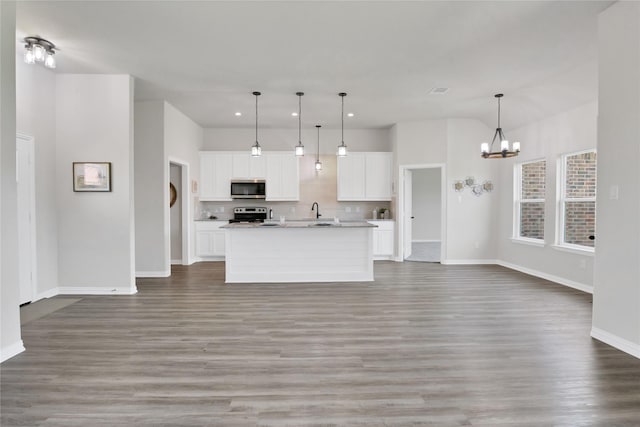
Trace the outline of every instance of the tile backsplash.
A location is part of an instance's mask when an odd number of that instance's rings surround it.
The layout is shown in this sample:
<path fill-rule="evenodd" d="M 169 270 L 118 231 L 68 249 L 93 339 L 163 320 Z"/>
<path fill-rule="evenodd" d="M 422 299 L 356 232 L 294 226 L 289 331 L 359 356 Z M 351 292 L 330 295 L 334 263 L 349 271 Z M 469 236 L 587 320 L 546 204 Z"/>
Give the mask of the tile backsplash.
<path fill-rule="evenodd" d="M 373 202 L 337 202 L 337 159 L 335 155 L 319 156 L 323 166 L 323 171 L 316 172 L 314 166 L 316 156 L 306 155 L 300 161 L 300 200 L 295 202 L 244 201 L 240 200 L 225 202 L 200 202 L 196 208 L 194 215 L 196 219 L 204 218 L 206 211 L 224 221 L 233 217 L 233 208 L 243 206 L 255 206 L 266 207 L 273 210 L 273 218 L 284 216 L 288 219 L 301 219 L 315 217 L 315 212 L 311 211 L 311 206 L 315 201 L 319 204 L 321 216 L 325 219 L 336 217 L 346 220 L 372 219 L 374 209 L 390 209 L 390 202 L 377 201 Z M 391 218 L 395 218 L 391 212 Z"/>

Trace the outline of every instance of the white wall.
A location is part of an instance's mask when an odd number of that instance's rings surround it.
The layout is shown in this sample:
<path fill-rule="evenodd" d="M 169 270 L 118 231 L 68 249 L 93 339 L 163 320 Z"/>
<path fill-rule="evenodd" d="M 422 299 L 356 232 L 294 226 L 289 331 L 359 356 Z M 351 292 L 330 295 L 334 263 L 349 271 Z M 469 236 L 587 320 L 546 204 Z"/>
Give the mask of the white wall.
<path fill-rule="evenodd" d="M 592 336 L 640 358 L 640 193 L 637 186 L 640 180 L 640 90 L 640 4 L 636 2 L 617 2 L 599 15 L 599 66 L 598 134 L 597 233 L 594 281 L 593 322 Z M 610 189 L 615 186 L 619 187 L 619 196 L 616 200 L 610 197 Z"/>
<path fill-rule="evenodd" d="M 57 174 L 59 281 L 61 293 L 134 293 L 136 289 L 133 271 L 135 259 L 134 247 L 133 164 L 133 81 L 129 75 L 78 75 L 58 74 L 56 86 L 56 132 L 57 150 L 56 154 Z M 72 183 L 72 165 L 74 161 L 112 162 L 112 192 L 107 193 L 95 192 L 91 193 L 73 192 Z"/>
<path fill-rule="evenodd" d="M 447 157 L 447 232 L 446 261 L 454 262 L 473 260 L 488 261 L 497 259 L 497 245 L 495 237 L 497 193 L 506 190 L 498 187 L 494 192 L 476 196 L 470 191 L 456 192 L 453 188 L 453 182 L 472 175 L 479 184 L 487 180 L 495 182 L 498 175 L 497 166 L 492 160 L 484 159 L 479 154 L 479 143 L 491 136 L 494 132 L 478 120 L 464 119 L 450 119 L 447 124 L 448 132 Z"/>
<path fill-rule="evenodd" d="M 170 104 L 165 102 L 165 120 L 164 125 L 166 154 L 165 161 L 165 192 L 165 234 L 169 236 L 170 230 L 167 189 L 169 180 L 169 160 L 177 160 L 188 164 L 189 177 L 188 186 L 191 190 L 191 184 L 193 180 L 199 181 L 199 173 L 200 173 L 198 152 L 203 148 L 203 129 L 192 120 Z M 190 220 L 188 222 L 189 228 L 188 233 L 190 237 L 190 245 L 188 249 L 188 260 L 183 260 L 183 263 L 193 263 L 195 254 L 195 231 Z M 196 195 L 190 191 L 188 195 L 184 195 L 184 203 L 188 203 L 187 218 L 193 218 L 198 200 Z M 167 256 L 170 256 L 169 246 L 167 241 Z"/>
<path fill-rule="evenodd" d="M 165 183 L 164 115 L 165 101 L 144 101 L 135 103 L 134 139 L 135 189 L 135 225 L 136 259 L 135 269 L 137 277 L 156 276 L 164 277 L 170 274 L 169 260 L 165 253 L 165 230 L 164 217 L 166 188 Z"/>
<path fill-rule="evenodd" d="M 206 128 L 204 132 L 203 150 L 238 151 L 249 150 L 255 141 L 255 129 L 234 129 Z M 390 140 L 389 129 L 345 129 L 344 134 L 345 143 L 350 151 L 392 151 Z M 298 141 L 298 129 L 259 129 L 258 139 L 264 151 L 282 151 L 293 150 Z M 335 154 L 338 146 L 341 142 L 341 129 L 320 128 L 320 154 Z M 302 140 L 306 154 L 315 154 L 317 150 L 317 132 L 315 128 L 307 129 L 302 128 Z"/>
<path fill-rule="evenodd" d="M 182 225 L 181 206 L 183 201 L 182 186 L 182 171 L 180 166 L 172 164 L 170 166 L 170 181 L 176 189 L 176 200 L 174 204 L 170 209 L 170 226 L 171 230 L 170 234 L 171 262 L 177 261 L 182 259 Z"/>
<path fill-rule="evenodd" d="M 593 257 L 588 254 L 573 253 L 561 251 L 554 247 L 556 235 L 556 196 L 557 163 L 560 156 L 565 153 L 596 148 L 596 138 L 597 105 L 593 102 L 585 105 L 508 132 L 507 136 L 513 140 L 520 140 L 522 147 L 521 154 L 513 160 L 488 160 L 500 167 L 500 177 L 497 185 L 499 204 L 499 248 L 498 253 L 499 259 L 509 265 L 539 273 L 555 280 L 590 292 L 593 285 Z M 545 247 L 539 247 L 511 241 L 513 230 L 513 174 L 514 164 L 537 159 L 546 159 L 547 174 L 546 187 L 545 223 Z M 598 153 L 598 163 L 600 163 L 600 153 Z"/>
<path fill-rule="evenodd" d="M 17 132 L 34 137 L 35 159 L 35 188 L 36 214 L 35 218 L 37 270 L 35 278 L 37 289 L 34 300 L 56 294 L 58 285 L 58 258 L 56 186 L 56 164 L 54 160 L 56 155 L 55 102 L 56 75 L 53 71 L 41 66 L 25 64 L 22 58 L 22 49 L 17 49 L 16 62 L 16 84 Z"/>
<path fill-rule="evenodd" d="M 427 169 L 417 169 L 412 171 L 412 203 L 414 220 L 412 223 L 412 241 L 427 240 L 441 240 L 441 173 L 440 168 L 429 168 Z"/>
<path fill-rule="evenodd" d="M 18 259 L 17 220 L 16 203 L 17 199 L 15 174 L 16 144 L 15 30 L 15 2 L 1 1 L 0 6 L 0 178 L 0 280 L 0 362 L 16 355 L 25 350 L 21 339 L 19 305 Z"/>

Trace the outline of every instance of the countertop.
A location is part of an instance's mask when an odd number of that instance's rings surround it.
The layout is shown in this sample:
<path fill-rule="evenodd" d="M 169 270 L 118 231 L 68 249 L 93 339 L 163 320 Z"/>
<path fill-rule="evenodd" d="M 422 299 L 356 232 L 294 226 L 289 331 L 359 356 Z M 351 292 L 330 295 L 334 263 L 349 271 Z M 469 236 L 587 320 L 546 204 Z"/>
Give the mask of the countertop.
<path fill-rule="evenodd" d="M 264 223 L 232 223 L 225 225 L 219 228 L 240 229 L 244 229 L 248 228 L 253 229 L 266 229 L 289 228 L 315 228 L 319 229 L 338 228 L 374 228 L 378 226 L 370 223 L 365 220 L 361 221 L 341 221 L 337 223 L 333 221 L 301 221 L 291 220 L 283 223 L 276 221 L 267 221 Z"/>

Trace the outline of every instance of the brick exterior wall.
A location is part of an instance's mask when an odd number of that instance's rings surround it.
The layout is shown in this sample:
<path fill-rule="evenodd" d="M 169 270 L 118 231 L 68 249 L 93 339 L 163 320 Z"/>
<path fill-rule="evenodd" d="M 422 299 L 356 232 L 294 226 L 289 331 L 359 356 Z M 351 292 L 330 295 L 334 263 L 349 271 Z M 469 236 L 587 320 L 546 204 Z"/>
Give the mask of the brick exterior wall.
<path fill-rule="evenodd" d="M 542 160 L 537 162 L 521 164 L 521 180 L 520 227 L 520 237 L 544 240 L 544 224 L 545 206 L 544 202 L 526 202 L 526 200 L 537 199 L 545 199 L 546 161 Z"/>
<path fill-rule="evenodd" d="M 597 157 L 595 152 L 589 152 L 566 157 L 566 165 L 565 198 L 596 198 L 596 163 Z M 565 204 L 565 242 L 590 247 L 594 247 L 594 241 L 589 239 L 589 235 L 595 235 L 595 201 L 574 202 L 567 200 Z"/>

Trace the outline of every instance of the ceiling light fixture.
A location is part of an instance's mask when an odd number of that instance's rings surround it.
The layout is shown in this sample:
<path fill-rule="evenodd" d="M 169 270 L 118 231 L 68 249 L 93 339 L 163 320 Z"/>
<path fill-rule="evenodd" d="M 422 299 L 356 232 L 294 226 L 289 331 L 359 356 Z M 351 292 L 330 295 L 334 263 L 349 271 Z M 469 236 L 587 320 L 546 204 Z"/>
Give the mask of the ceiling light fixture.
<path fill-rule="evenodd" d="M 509 143 L 502 130 L 500 123 L 500 99 L 504 94 L 496 94 L 495 96 L 498 100 L 498 126 L 496 129 L 491 145 L 485 142 L 481 144 L 481 154 L 483 158 L 504 158 L 517 156 L 520 151 L 520 142 L 513 142 L 512 146 L 512 150 L 509 150 Z M 500 151 L 493 151 L 493 146 L 498 137 L 500 141 Z"/>
<path fill-rule="evenodd" d="M 26 64 L 34 64 L 37 62 L 43 62 L 46 68 L 55 69 L 56 67 L 56 63 L 54 55 L 56 48 L 54 44 L 47 40 L 36 36 L 30 36 L 24 38 L 25 45 L 24 60 Z"/>
<path fill-rule="evenodd" d="M 235 116 L 238 117 L 242 116 L 242 113 L 241 112 L 237 112 L 236 111 Z"/>
<path fill-rule="evenodd" d="M 350 117 L 354 117 L 354 113 L 348 113 L 347 116 Z"/>
<path fill-rule="evenodd" d="M 341 124 L 342 134 L 341 145 L 338 146 L 338 150 L 337 155 L 341 157 L 343 157 L 347 155 L 347 147 L 344 142 L 344 98 L 347 94 L 343 92 L 339 93 L 339 95 L 341 98 L 342 109 L 341 118 Z"/>
<path fill-rule="evenodd" d="M 262 150 L 260 145 L 258 141 L 258 98 L 261 94 L 260 92 L 254 91 L 253 94 L 255 96 L 256 104 L 256 110 L 255 117 L 256 121 L 255 132 L 256 136 L 255 139 L 255 143 L 252 147 L 251 150 L 251 154 L 253 157 L 257 157 L 261 156 L 261 152 Z"/>
<path fill-rule="evenodd" d="M 316 125 L 317 131 L 317 153 L 315 165 L 315 170 L 317 171 L 321 171 L 322 169 L 322 164 L 319 159 L 320 135 L 320 131 L 321 125 Z"/>
<path fill-rule="evenodd" d="M 295 148 L 295 155 L 298 156 L 304 156 L 304 147 L 301 141 L 301 99 L 304 94 L 303 92 L 296 92 L 297 97 L 298 95 L 299 101 L 299 111 L 298 113 L 294 113 L 298 118 L 299 136 L 299 140 L 298 144 Z"/>

